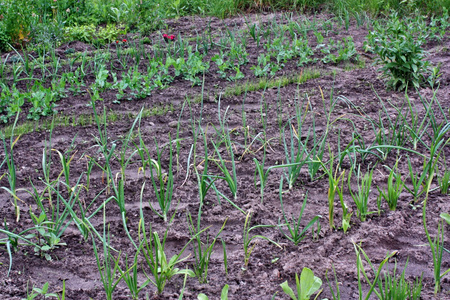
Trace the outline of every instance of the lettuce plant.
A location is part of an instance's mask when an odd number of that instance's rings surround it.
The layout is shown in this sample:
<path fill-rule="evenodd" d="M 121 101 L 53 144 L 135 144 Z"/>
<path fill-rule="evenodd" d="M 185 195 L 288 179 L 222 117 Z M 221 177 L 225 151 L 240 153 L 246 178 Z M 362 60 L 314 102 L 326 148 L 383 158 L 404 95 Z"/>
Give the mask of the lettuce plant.
<path fill-rule="evenodd" d="M 287 280 L 280 285 L 285 293 L 293 300 L 309 300 L 311 296 L 319 290 L 322 285 L 322 282 L 320 278 L 316 277 L 311 269 L 305 267 L 302 271 L 299 280 L 298 274 L 295 275 L 296 283 L 297 297 L 291 287 L 289 285 Z M 319 294 L 322 293 L 320 289 Z M 314 298 L 317 299 L 318 295 Z"/>

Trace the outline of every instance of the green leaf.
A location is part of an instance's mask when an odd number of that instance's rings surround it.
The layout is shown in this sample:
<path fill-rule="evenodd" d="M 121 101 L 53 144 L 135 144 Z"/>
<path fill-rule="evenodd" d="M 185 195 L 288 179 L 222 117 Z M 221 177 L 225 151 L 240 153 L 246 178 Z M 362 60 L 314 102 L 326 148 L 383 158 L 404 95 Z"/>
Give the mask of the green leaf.
<path fill-rule="evenodd" d="M 446 213 L 441 213 L 440 216 L 442 218 L 450 225 L 450 214 Z"/>
<path fill-rule="evenodd" d="M 283 282 L 281 285 L 280 285 L 285 293 L 293 300 L 298 300 L 293 291 L 289 286 L 288 283 L 288 281 Z"/>
<path fill-rule="evenodd" d="M 322 282 L 320 278 L 316 277 L 310 269 L 305 267 L 302 271 L 300 279 L 301 291 L 301 295 L 299 295 L 299 300 L 308 300 L 312 294 L 319 290 L 322 285 Z"/>
<path fill-rule="evenodd" d="M 182 274 L 187 275 L 190 277 L 195 277 L 195 273 L 192 270 L 188 269 L 185 269 L 181 270 L 176 271 L 176 273 L 174 275 Z"/>
<path fill-rule="evenodd" d="M 228 295 L 229 285 L 227 284 L 226 283 L 222 290 L 221 295 L 221 300 L 228 300 Z"/>
<path fill-rule="evenodd" d="M 209 299 L 205 294 L 201 293 L 197 296 L 197 299 L 200 300 L 209 300 Z"/>

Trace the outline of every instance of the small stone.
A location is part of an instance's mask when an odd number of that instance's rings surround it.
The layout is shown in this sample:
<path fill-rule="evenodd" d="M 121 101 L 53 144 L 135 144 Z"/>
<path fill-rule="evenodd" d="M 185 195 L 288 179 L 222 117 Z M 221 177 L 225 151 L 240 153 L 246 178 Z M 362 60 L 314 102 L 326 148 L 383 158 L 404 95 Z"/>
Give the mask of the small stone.
<path fill-rule="evenodd" d="M 172 128 L 176 128 L 178 125 L 178 121 L 172 121 L 170 122 L 169 122 L 168 126 Z"/>
<path fill-rule="evenodd" d="M 215 206 L 212 210 L 212 213 L 216 215 L 221 213 L 222 209 L 221 205 L 219 205 Z"/>
<path fill-rule="evenodd" d="M 273 273 L 273 277 L 278 278 L 280 277 L 280 273 L 278 269 L 274 269 L 272 273 Z"/>

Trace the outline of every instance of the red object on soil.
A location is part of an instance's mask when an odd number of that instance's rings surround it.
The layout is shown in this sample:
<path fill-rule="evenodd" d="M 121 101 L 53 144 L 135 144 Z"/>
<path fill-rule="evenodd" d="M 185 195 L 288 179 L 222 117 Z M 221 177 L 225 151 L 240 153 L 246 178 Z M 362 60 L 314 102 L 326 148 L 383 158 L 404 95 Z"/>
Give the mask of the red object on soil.
<path fill-rule="evenodd" d="M 124 43 L 128 41 L 125 39 L 122 40 Z"/>
<path fill-rule="evenodd" d="M 175 37 L 174 35 L 163 34 L 163 37 L 166 42 L 170 41 L 168 40 L 172 41 L 176 38 Z"/>

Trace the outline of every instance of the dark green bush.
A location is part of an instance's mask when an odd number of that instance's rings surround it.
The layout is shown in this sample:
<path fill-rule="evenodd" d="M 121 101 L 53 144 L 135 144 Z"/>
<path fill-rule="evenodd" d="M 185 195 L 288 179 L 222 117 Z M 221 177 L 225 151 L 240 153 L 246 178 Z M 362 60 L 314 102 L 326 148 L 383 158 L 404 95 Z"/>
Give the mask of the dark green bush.
<path fill-rule="evenodd" d="M 9 51 L 9 47 L 10 48 L 8 44 L 11 42 L 9 37 L 4 29 L 5 28 L 0 27 L 0 52 L 5 52 Z"/>
<path fill-rule="evenodd" d="M 400 19 L 396 12 L 392 12 L 390 18 L 387 22 L 380 22 L 378 21 L 374 23 L 374 30 L 369 32 L 366 44 L 366 50 L 372 51 L 378 55 L 374 63 L 381 64 L 380 70 L 387 79 L 388 77 L 387 86 L 397 90 L 404 90 L 409 86 L 413 86 L 417 88 L 422 84 L 426 82 L 430 71 L 430 66 L 429 62 L 425 60 L 426 54 L 422 47 L 428 37 L 425 23 L 420 23 L 421 19 L 418 19 L 414 22 L 408 23 Z"/>

